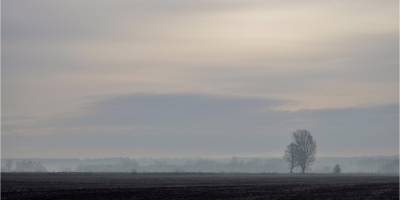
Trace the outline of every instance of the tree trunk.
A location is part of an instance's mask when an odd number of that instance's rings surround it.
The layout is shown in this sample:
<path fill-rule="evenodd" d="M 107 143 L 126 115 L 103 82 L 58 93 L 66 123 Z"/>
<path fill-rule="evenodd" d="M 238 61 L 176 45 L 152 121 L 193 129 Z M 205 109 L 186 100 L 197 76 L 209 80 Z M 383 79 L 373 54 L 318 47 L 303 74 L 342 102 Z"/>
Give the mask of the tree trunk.
<path fill-rule="evenodd" d="M 302 174 L 305 174 L 305 167 L 302 167 Z"/>

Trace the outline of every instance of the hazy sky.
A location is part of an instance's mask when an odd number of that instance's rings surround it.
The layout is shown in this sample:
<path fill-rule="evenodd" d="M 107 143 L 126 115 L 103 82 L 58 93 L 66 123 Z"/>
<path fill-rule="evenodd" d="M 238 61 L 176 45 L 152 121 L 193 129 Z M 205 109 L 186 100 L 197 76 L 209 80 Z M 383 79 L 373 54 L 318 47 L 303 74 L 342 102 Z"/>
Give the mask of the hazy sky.
<path fill-rule="evenodd" d="M 2 0 L 2 155 L 6 157 L 76 157 L 139 156 L 171 157 L 192 156 L 281 156 L 291 137 L 291 132 L 297 129 L 309 129 L 317 141 L 318 155 L 373 155 L 398 154 L 398 114 L 398 53 L 399 25 L 397 0 L 308 0 L 304 1 L 260 0 L 112 0 L 40 0 L 34 1 Z"/>

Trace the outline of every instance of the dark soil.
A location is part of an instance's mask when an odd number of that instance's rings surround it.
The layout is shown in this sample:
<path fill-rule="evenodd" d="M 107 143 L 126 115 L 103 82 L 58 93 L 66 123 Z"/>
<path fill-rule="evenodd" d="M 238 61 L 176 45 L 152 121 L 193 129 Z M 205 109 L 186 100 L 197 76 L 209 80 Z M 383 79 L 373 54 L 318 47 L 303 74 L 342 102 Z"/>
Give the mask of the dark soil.
<path fill-rule="evenodd" d="M 109 199 L 138 200 L 178 199 L 185 200 L 196 199 L 200 200 L 221 199 L 244 199 L 248 200 L 259 199 L 281 200 L 294 199 L 298 200 L 329 199 L 349 199 L 372 200 L 399 199 L 399 181 L 398 176 L 352 175 L 342 175 L 338 176 L 326 175 L 307 175 L 303 176 L 297 175 L 259 174 L 151 174 L 107 173 L 2 173 L 1 186 L 1 199 L 57 200 L 62 199 L 68 200 L 81 199 L 90 200 L 94 199 L 103 200 Z"/>

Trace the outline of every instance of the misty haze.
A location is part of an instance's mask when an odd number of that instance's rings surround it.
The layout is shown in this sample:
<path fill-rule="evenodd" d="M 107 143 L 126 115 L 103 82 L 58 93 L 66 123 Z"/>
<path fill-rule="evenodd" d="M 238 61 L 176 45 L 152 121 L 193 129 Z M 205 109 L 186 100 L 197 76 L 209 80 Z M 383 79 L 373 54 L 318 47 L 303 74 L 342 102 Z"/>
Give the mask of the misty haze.
<path fill-rule="evenodd" d="M 272 199 L 399 199 L 399 0 L 280 1 L 276 0 L 185 0 L 84 0 L 40 0 L 34 1 L 2 0 L 1 8 L 1 199 L 19 199 Z"/>

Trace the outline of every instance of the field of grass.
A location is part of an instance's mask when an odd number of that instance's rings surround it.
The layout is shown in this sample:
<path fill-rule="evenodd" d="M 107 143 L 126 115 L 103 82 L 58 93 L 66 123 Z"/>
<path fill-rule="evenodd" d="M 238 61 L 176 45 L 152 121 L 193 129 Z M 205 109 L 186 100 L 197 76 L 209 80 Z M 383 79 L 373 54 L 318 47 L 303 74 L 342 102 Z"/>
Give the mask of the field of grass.
<path fill-rule="evenodd" d="M 81 199 L 89 200 L 96 199 L 122 199 L 127 200 L 146 199 L 150 200 L 167 199 L 180 199 L 184 200 L 195 199 L 201 200 L 218 199 L 244 199 L 248 200 L 259 199 L 279 199 L 283 200 L 290 199 L 305 199 L 309 200 L 316 199 L 369 199 L 374 200 L 399 199 L 399 181 L 398 176 L 356 175 L 342 175 L 338 176 L 313 174 L 304 176 L 298 175 L 268 174 L 166 174 L 159 173 L 147 174 L 118 173 L 2 173 L 1 182 L 1 199 L 30 199 L 34 200 Z"/>

